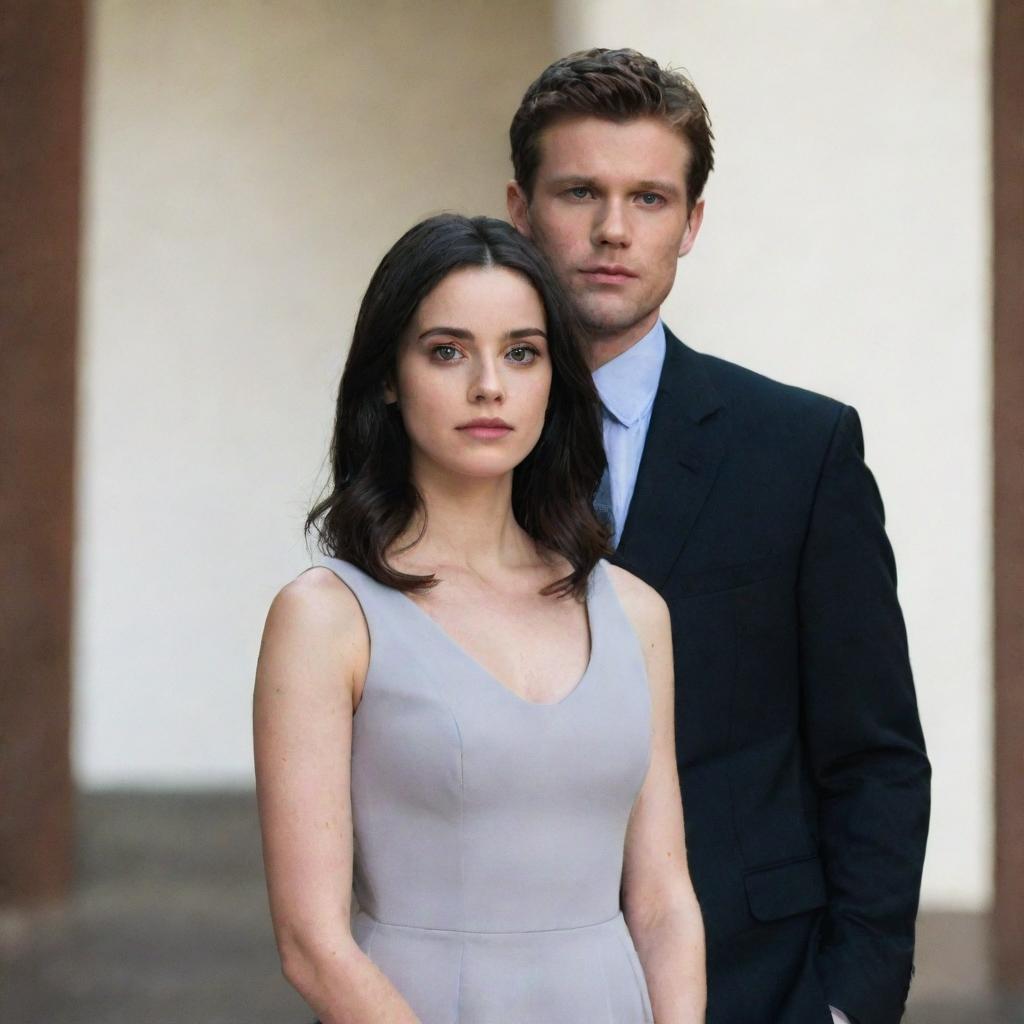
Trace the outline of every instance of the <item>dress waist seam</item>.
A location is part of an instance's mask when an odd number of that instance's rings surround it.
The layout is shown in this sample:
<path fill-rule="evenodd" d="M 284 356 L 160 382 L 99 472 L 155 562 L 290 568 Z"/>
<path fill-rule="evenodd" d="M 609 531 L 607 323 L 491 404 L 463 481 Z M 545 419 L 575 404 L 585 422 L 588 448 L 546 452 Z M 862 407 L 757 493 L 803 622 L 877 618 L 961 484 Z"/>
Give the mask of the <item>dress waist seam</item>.
<path fill-rule="evenodd" d="M 616 922 L 623 916 L 621 910 L 611 917 L 600 921 L 579 925 L 560 928 L 508 930 L 491 931 L 483 930 L 442 928 L 436 928 L 386 921 L 376 918 L 360 907 L 359 913 L 378 926 L 414 931 L 434 933 L 444 933 L 465 936 L 508 936 L 556 934 L 596 928 Z"/>

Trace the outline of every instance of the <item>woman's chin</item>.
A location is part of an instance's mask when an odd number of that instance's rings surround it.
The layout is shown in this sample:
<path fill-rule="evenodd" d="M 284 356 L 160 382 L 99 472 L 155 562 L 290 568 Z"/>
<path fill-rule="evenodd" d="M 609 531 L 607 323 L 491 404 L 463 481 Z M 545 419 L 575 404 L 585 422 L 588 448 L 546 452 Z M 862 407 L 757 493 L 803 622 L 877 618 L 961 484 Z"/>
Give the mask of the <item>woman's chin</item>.
<path fill-rule="evenodd" d="M 498 455 L 494 452 L 492 457 L 448 461 L 442 464 L 424 465 L 416 475 L 422 480 L 429 479 L 440 485 L 450 484 L 456 486 L 469 483 L 480 484 L 489 481 L 500 485 L 510 477 L 521 460 L 514 460 L 507 457 L 493 457 Z"/>

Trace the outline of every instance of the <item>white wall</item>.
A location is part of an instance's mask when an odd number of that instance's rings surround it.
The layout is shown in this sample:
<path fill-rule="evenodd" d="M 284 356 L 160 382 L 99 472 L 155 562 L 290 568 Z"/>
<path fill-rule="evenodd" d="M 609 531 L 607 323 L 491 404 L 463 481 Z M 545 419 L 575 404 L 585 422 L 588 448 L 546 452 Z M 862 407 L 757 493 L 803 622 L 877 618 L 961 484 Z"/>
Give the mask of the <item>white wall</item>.
<path fill-rule="evenodd" d="M 576 1 L 561 5 L 558 50 L 565 52 L 589 46 L 631 46 L 690 72 L 708 103 L 716 132 L 718 169 L 711 178 L 704 228 L 695 251 L 685 260 L 665 312 L 667 321 L 688 343 L 787 381 L 835 396 L 857 407 L 864 423 L 868 458 L 882 489 L 896 555 L 925 732 L 934 766 L 933 820 L 924 887 L 924 903 L 975 909 L 991 899 L 991 748 L 989 192 L 987 80 L 987 3 L 926 0 L 647 2 Z"/>
<path fill-rule="evenodd" d="M 935 802 L 924 898 L 929 905 L 982 906 L 990 897 L 991 817 L 989 538 L 987 4 L 933 0 L 562 2 L 555 33 L 547 3 L 342 4 L 97 0 L 92 6 L 80 416 L 74 732 L 76 776 L 85 785 L 248 785 L 252 779 L 248 705 L 262 619 L 273 592 L 308 561 L 299 531 L 326 448 L 333 395 L 359 296 L 379 256 L 406 225 L 442 207 L 500 214 L 507 162 L 506 125 L 526 84 L 554 54 L 587 45 L 631 45 L 691 70 L 710 105 L 718 140 L 705 229 L 666 309 L 667 320 L 690 344 L 856 404 L 864 420 L 869 458 L 886 498 L 926 732 L 935 767 Z"/>
<path fill-rule="evenodd" d="M 552 58 L 548 4 L 387 0 L 372 4 L 176 0 L 172 3 L 100 0 L 91 6 L 80 417 L 73 763 L 83 785 L 246 785 L 251 782 L 249 696 L 265 610 L 277 589 L 309 562 L 300 530 L 326 450 L 337 381 L 359 298 L 384 249 L 418 218 L 445 207 L 500 215 L 508 170 L 506 126 L 528 80 Z"/>

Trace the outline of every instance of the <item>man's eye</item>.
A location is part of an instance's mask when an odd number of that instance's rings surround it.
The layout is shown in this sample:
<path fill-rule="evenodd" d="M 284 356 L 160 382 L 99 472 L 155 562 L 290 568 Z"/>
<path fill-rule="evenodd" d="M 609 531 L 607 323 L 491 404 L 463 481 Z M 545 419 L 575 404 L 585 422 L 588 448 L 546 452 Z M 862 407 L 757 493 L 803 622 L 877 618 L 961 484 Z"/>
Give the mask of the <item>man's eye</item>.
<path fill-rule="evenodd" d="M 516 363 L 525 364 L 532 362 L 537 357 L 537 351 L 531 347 L 527 346 L 518 346 L 508 351 L 507 355 L 510 360 Z"/>
<path fill-rule="evenodd" d="M 642 205 L 651 206 L 657 205 L 662 201 L 662 197 L 659 194 L 651 192 L 644 192 L 646 193 L 641 193 L 639 197 Z"/>
<path fill-rule="evenodd" d="M 590 194 L 590 189 L 585 186 L 577 186 L 568 190 L 570 195 L 574 198 L 579 199 L 586 199 Z"/>
<path fill-rule="evenodd" d="M 452 361 L 459 356 L 459 352 L 456 347 L 449 345 L 437 345 L 432 350 L 432 354 L 441 361 Z"/>

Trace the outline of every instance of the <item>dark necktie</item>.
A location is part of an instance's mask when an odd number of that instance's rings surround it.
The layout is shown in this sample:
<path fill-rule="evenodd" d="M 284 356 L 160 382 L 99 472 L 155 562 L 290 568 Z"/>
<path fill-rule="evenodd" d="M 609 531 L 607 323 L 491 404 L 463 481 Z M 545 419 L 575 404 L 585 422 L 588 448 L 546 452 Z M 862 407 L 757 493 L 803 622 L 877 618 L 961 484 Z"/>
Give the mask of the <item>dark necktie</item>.
<path fill-rule="evenodd" d="M 609 468 L 606 466 L 593 501 L 594 510 L 600 520 L 607 525 L 614 536 L 616 530 L 612 500 Z"/>

